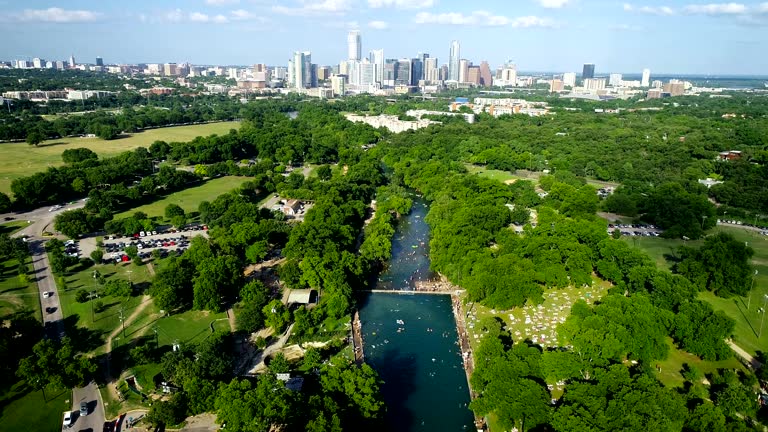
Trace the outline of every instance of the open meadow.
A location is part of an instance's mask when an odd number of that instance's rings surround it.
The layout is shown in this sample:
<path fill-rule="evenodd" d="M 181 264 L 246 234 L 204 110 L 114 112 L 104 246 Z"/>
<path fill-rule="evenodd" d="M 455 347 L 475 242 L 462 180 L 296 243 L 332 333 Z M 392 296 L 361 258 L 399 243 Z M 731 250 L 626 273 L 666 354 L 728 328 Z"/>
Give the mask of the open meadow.
<path fill-rule="evenodd" d="M 720 310 L 735 320 L 736 324 L 733 335 L 733 339 L 736 344 L 753 355 L 759 350 L 766 351 L 768 347 L 768 323 L 764 324 L 762 334 L 760 328 L 763 315 L 757 310 L 768 304 L 768 259 L 768 237 L 761 235 L 757 232 L 740 228 L 719 226 L 709 231 L 709 234 L 720 232 L 725 232 L 732 235 L 737 240 L 745 242 L 754 249 L 752 264 L 758 272 L 750 297 L 719 298 L 710 292 L 700 292 L 699 298 L 711 304 L 716 310 Z M 703 240 L 691 241 L 685 241 L 677 239 L 666 239 L 654 237 L 621 237 L 624 241 L 647 252 L 660 268 L 670 268 L 672 264 L 665 256 L 675 257 L 679 246 L 699 247 L 703 244 Z"/>
<path fill-rule="evenodd" d="M 107 141 L 97 138 L 91 138 L 71 137 L 45 141 L 35 148 L 24 142 L 16 143 L 0 143 L 0 150 L 3 156 L 0 160 L 0 192 L 11 193 L 11 183 L 14 179 L 43 171 L 49 167 L 59 166 L 63 165 L 61 155 L 64 150 L 75 148 L 89 148 L 102 157 L 112 156 L 139 147 L 148 147 L 154 142 L 158 140 L 169 142 L 187 142 L 199 136 L 205 136 L 213 134 L 224 135 L 232 129 L 239 129 L 239 122 L 221 122 L 204 124 L 153 129 L 131 134 L 123 138 Z"/>
<path fill-rule="evenodd" d="M 115 219 L 119 219 L 131 216 L 138 211 L 145 213 L 150 217 L 164 217 L 164 212 L 167 205 L 172 203 L 178 205 L 184 209 L 187 213 L 197 211 L 199 205 L 201 201 L 213 201 L 218 196 L 240 187 L 244 183 L 254 179 L 247 177 L 241 177 L 225 176 L 218 178 L 209 180 L 197 186 L 192 187 L 176 192 L 170 194 L 164 198 L 145 205 L 140 206 L 115 215 Z"/>

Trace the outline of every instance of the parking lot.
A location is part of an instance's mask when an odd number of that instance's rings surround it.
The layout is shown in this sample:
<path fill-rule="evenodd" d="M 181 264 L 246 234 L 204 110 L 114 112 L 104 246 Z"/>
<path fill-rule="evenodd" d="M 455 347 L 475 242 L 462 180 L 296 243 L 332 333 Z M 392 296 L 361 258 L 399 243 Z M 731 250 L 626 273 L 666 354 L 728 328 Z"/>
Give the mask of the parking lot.
<path fill-rule="evenodd" d="M 171 251 L 184 252 L 189 246 L 190 240 L 194 237 L 200 235 L 207 236 L 207 228 L 201 226 L 178 230 L 173 230 L 162 233 L 153 232 L 131 237 L 115 235 L 105 236 L 103 242 L 103 246 L 105 254 L 103 260 L 107 262 L 114 261 L 116 262 L 127 261 L 128 259 L 125 253 L 126 248 L 134 246 L 138 249 L 138 256 L 143 259 L 149 258 L 154 250 L 160 251 L 160 257 L 165 256 Z"/>
<path fill-rule="evenodd" d="M 617 229 L 620 231 L 621 235 L 626 236 L 651 237 L 657 237 L 664 231 L 653 225 L 639 224 L 608 224 L 608 228 L 607 230 L 608 234 L 612 234 Z"/>

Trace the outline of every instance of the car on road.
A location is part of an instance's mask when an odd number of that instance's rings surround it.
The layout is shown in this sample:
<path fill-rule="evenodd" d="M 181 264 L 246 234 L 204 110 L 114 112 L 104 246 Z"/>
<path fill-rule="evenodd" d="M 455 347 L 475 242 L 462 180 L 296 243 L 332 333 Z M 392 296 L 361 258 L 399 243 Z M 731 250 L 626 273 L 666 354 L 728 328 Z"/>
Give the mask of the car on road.
<path fill-rule="evenodd" d="M 66 429 L 70 428 L 73 424 L 73 419 L 72 412 L 68 411 L 64 413 L 63 423 L 63 427 Z"/>
<path fill-rule="evenodd" d="M 80 403 L 80 407 L 79 414 L 83 417 L 88 415 L 88 406 L 87 402 L 83 401 Z"/>
<path fill-rule="evenodd" d="M 43 293 L 43 298 L 48 299 L 46 298 L 50 298 L 53 294 L 54 293 L 50 291 L 46 291 L 44 292 Z"/>

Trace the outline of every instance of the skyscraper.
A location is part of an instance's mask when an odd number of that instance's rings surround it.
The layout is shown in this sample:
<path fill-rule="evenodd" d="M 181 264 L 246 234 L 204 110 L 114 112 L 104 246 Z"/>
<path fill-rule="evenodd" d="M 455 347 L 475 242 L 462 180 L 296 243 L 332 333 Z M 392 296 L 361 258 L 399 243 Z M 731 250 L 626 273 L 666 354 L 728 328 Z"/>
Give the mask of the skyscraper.
<path fill-rule="evenodd" d="M 415 58 L 411 60 L 411 80 L 410 85 L 414 86 L 418 86 L 420 80 L 424 79 L 423 75 L 424 73 L 424 64 L 421 58 Z"/>
<path fill-rule="evenodd" d="M 486 87 L 492 87 L 492 77 L 489 65 L 487 61 L 482 61 L 480 65 L 480 84 Z"/>
<path fill-rule="evenodd" d="M 593 64 L 584 64 L 583 66 L 582 79 L 594 78 L 595 65 Z"/>
<path fill-rule="evenodd" d="M 294 52 L 292 61 L 290 62 L 291 70 L 289 74 L 291 78 L 290 81 L 291 87 L 300 89 L 305 88 L 310 88 L 312 84 L 311 57 L 311 52 L 307 51 L 303 52 L 298 51 Z"/>
<path fill-rule="evenodd" d="M 426 58 L 424 65 L 424 79 L 429 82 L 433 83 L 439 81 L 440 77 L 439 78 L 438 58 Z"/>
<path fill-rule="evenodd" d="M 348 59 L 360 61 L 361 60 L 362 52 L 361 34 L 359 30 L 351 30 L 348 34 Z"/>
<path fill-rule="evenodd" d="M 458 81 L 463 83 L 469 81 L 467 81 L 468 77 L 468 70 L 471 64 L 470 60 L 465 59 L 461 59 L 459 62 L 459 76 Z"/>
<path fill-rule="evenodd" d="M 641 86 L 644 87 L 649 87 L 650 83 L 650 69 L 645 68 L 647 69 L 643 69 L 642 73 Z"/>
<path fill-rule="evenodd" d="M 396 63 L 395 68 L 395 85 L 411 85 L 412 67 L 411 60 L 406 58 L 407 59 L 401 59 Z"/>
<path fill-rule="evenodd" d="M 563 74 L 563 82 L 564 86 L 571 87 L 575 87 L 576 79 L 576 73 L 574 72 L 567 72 Z"/>
<path fill-rule="evenodd" d="M 374 66 L 374 82 L 381 83 L 383 82 L 384 70 L 384 65 L 385 61 L 383 48 L 376 50 L 372 50 L 369 55 L 369 60 Z"/>
<path fill-rule="evenodd" d="M 104 63 L 102 57 L 96 57 L 96 66 L 103 67 L 104 65 Z"/>
<path fill-rule="evenodd" d="M 448 80 L 459 81 L 460 67 L 460 44 L 458 40 L 453 40 L 450 45 L 450 51 L 448 69 Z"/>
<path fill-rule="evenodd" d="M 609 75 L 609 85 L 615 87 L 620 85 L 622 80 L 622 74 L 617 73 L 613 73 Z"/>
<path fill-rule="evenodd" d="M 74 55 L 71 55 L 70 57 L 69 64 L 69 68 L 75 68 L 76 65 Z"/>

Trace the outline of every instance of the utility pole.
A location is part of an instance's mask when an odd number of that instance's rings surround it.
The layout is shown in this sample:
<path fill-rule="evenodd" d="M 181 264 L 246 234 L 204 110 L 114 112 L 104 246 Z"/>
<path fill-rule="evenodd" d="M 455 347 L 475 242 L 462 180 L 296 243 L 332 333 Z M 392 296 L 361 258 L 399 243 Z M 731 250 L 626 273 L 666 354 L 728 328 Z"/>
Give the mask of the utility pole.
<path fill-rule="evenodd" d="M 122 305 L 121 304 L 120 311 L 120 318 L 122 325 L 123 333 L 123 337 L 125 337 L 124 311 L 124 309 Z"/>
<path fill-rule="evenodd" d="M 749 311 L 751 303 L 751 297 L 752 291 L 754 287 L 754 282 L 756 277 L 758 273 L 758 270 L 755 270 L 754 277 L 753 277 L 751 286 L 750 290 L 748 294 L 748 311 Z"/>
<path fill-rule="evenodd" d="M 765 311 L 766 303 L 768 303 L 768 294 L 764 295 L 764 305 L 762 309 L 761 307 L 762 315 L 760 329 L 758 335 L 758 339 L 761 337 L 762 331 L 765 315 Z"/>

